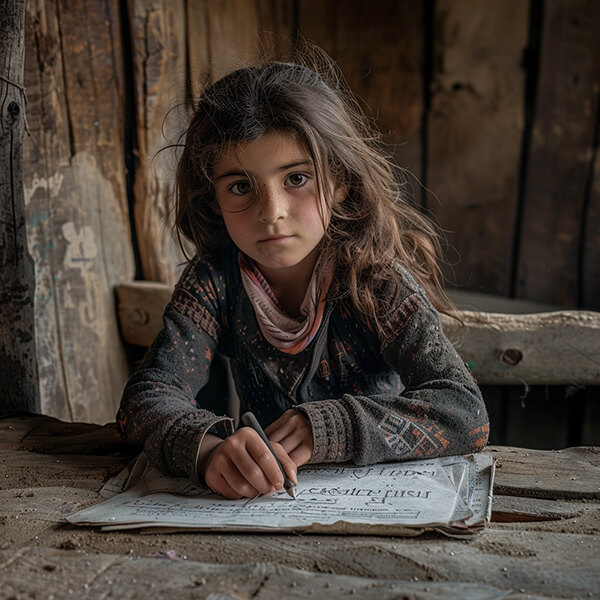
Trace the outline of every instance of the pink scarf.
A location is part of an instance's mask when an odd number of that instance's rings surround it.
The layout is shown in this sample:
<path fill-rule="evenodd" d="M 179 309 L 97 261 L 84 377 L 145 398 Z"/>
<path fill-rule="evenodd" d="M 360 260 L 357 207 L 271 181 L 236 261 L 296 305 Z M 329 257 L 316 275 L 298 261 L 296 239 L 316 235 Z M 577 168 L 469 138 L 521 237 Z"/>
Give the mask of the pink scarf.
<path fill-rule="evenodd" d="M 300 308 L 301 320 L 294 319 L 284 313 L 268 283 L 254 262 L 241 252 L 238 259 L 243 286 L 253 306 L 260 330 L 268 342 L 283 352 L 290 354 L 296 354 L 302 351 L 315 337 L 323 318 L 327 291 L 331 282 L 333 271 L 329 264 L 321 264 L 320 259 L 316 265 Z"/>

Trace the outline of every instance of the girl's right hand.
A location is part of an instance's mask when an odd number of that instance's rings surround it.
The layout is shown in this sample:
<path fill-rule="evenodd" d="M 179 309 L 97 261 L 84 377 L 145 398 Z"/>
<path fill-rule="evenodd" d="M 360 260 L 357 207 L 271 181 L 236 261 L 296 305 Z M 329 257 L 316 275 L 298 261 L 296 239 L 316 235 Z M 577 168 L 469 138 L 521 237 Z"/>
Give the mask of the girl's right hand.
<path fill-rule="evenodd" d="M 211 434 L 206 434 L 200 448 L 198 472 L 212 490 L 230 499 L 238 499 L 242 497 L 254 497 L 260 494 L 270 494 L 283 487 L 283 476 L 272 454 L 260 437 L 252 428 L 243 427 L 224 440 Z M 296 465 L 279 443 L 270 442 L 289 478 L 296 484 Z"/>

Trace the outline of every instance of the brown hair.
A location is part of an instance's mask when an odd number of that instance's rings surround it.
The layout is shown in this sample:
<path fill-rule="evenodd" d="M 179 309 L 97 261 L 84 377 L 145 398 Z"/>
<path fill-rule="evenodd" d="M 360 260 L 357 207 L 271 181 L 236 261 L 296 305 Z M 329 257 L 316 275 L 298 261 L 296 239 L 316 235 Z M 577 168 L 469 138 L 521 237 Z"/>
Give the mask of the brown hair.
<path fill-rule="evenodd" d="M 317 186 L 323 203 L 331 216 L 322 249 L 326 256 L 333 258 L 336 270 L 332 292 L 340 296 L 349 296 L 354 306 L 381 331 L 381 316 L 389 312 L 390 284 L 398 291 L 401 276 L 394 267 L 394 261 L 403 264 L 424 288 L 434 306 L 445 314 L 453 314 L 453 307 L 443 289 L 438 262 L 440 253 L 439 236 L 431 223 L 407 202 L 397 175 L 397 169 L 386 155 L 380 134 L 346 86 L 330 58 L 325 69 L 316 70 L 300 64 L 275 62 L 260 67 L 250 66 L 236 70 L 204 89 L 196 104 L 177 171 L 175 202 L 175 228 L 196 245 L 200 254 L 208 259 L 215 257 L 225 242 L 230 240 L 222 220 L 211 208 L 216 199 L 212 176 L 213 165 L 226 149 L 240 142 L 257 139 L 269 131 L 277 131 L 294 135 L 304 142 L 315 166 Z M 326 183 L 330 173 L 336 186 L 347 186 L 349 191 L 345 201 L 334 203 Z"/>

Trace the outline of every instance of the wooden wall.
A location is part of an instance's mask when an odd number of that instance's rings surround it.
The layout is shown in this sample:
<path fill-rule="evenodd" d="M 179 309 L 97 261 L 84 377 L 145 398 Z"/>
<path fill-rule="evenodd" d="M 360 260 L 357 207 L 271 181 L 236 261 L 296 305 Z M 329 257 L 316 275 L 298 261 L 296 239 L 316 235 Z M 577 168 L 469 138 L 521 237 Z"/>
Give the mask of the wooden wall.
<path fill-rule="evenodd" d="M 31 134 L 24 139 L 24 184 L 29 250 L 35 262 L 35 331 L 42 412 L 68 420 L 112 421 L 128 366 L 115 317 L 113 285 L 134 276 L 134 270 L 123 149 L 123 65 L 118 1 L 94 2 L 84 0 L 31 0 L 26 6 L 25 49 L 25 85 L 29 100 L 27 114 Z"/>
<path fill-rule="evenodd" d="M 411 171 L 412 198 L 445 229 L 447 241 L 445 274 L 459 288 L 568 306 L 600 309 L 600 159 L 597 152 L 600 79 L 600 4 L 594 0 L 505 0 L 493 3 L 474 0 L 253 0 L 30 0 L 26 7 L 25 85 L 29 96 L 28 119 L 31 135 L 24 140 L 24 178 L 29 248 L 36 268 L 36 336 L 42 412 L 73 420 L 112 420 L 129 367 L 117 328 L 113 289 L 117 282 L 137 278 L 175 283 L 183 258 L 171 235 L 167 214 L 177 151 L 155 152 L 178 139 L 200 84 L 259 57 L 260 51 L 289 52 L 298 33 L 323 47 L 339 64 L 351 87 L 372 110 L 398 163 Z"/>

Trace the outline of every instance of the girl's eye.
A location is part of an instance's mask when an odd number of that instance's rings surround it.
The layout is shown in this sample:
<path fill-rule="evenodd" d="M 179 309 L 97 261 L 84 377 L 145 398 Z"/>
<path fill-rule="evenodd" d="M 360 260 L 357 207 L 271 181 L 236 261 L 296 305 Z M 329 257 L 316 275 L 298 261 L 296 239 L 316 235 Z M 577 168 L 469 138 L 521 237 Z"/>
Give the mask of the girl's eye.
<path fill-rule="evenodd" d="M 300 173 L 291 173 L 286 179 L 286 185 L 290 185 L 292 187 L 300 187 L 306 184 L 309 179 L 307 175 Z"/>
<path fill-rule="evenodd" d="M 246 181 L 240 181 L 231 185 L 228 190 L 234 194 L 241 196 L 247 194 L 251 190 L 251 186 L 250 182 Z"/>

